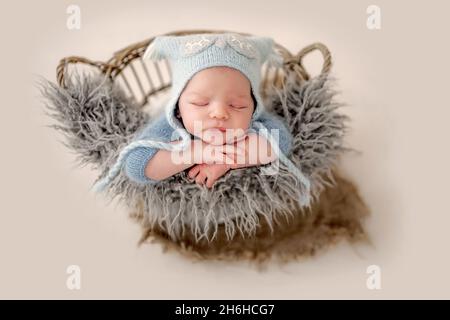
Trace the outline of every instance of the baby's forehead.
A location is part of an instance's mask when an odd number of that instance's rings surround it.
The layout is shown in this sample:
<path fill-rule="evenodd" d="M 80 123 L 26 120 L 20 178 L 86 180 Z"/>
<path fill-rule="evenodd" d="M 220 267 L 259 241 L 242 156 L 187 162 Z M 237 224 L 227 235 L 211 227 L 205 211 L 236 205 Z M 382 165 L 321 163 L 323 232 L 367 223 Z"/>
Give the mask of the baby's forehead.
<path fill-rule="evenodd" d="M 184 97 L 201 98 L 207 99 L 216 96 L 227 97 L 227 99 L 240 100 L 248 100 L 251 96 L 251 83 L 247 77 L 239 70 L 233 68 L 221 66 L 212 67 L 204 69 L 196 73 L 187 83 L 181 93 Z"/>
<path fill-rule="evenodd" d="M 193 90 L 187 90 L 184 94 L 189 97 L 207 97 L 211 94 L 208 90 L 196 89 L 195 91 Z M 247 98 L 251 96 L 251 92 L 249 90 L 248 94 L 246 91 L 245 93 L 241 90 L 228 90 L 227 92 L 227 96 L 235 98 Z"/>
<path fill-rule="evenodd" d="M 198 72 L 209 71 L 226 72 L 237 73 L 235 74 L 240 74 L 244 75 L 242 72 L 235 68 L 230 67 L 226 66 L 215 66 L 207 68 L 206 68 Z"/>
<path fill-rule="evenodd" d="M 247 80 L 250 85 L 250 81 L 244 73 L 237 69 L 225 66 L 215 66 L 213 67 L 206 68 L 195 73 L 193 77 L 190 80 L 203 79 L 207 78 L 209 79 L 213 77 L 216 78 L 238 78 L 242 80 L 247 82 Z"/>

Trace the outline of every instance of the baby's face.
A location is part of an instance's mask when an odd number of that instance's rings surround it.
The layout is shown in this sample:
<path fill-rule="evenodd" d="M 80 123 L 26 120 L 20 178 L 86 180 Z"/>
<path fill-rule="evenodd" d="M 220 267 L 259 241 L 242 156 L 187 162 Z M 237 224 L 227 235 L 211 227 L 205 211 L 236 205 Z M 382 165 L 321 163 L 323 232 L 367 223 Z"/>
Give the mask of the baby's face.
<path fill-rule="evenodd" d="M 194 75 L 188 83 L 180 96 L 178 103 L 181 118 L 184 126 L 188 132 L 210 143 L 211 135 L 220 135 L 225 143 L 225 132 L 229 143 L 231 137 L 237 138 L 244 133 L 249 127 L 254 108 L 254 104 L 251 93 L 251 88 L 249 80 L 239 71 L 228 67 L 212 67 L 201 71 Z"/>

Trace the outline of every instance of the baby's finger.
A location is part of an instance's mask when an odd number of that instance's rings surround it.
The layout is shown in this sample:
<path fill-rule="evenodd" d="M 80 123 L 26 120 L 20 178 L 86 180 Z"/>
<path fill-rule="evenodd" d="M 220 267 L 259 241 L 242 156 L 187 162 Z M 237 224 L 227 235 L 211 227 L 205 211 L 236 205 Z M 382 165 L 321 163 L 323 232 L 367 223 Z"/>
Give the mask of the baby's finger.
<path fill-rule="evenodd" d="M 221 160 L 216 160 L 220 158 L 220 154 L 216 154 L 214 155 L 209 155 L 211 156 L 204 157 L 203 162 L 204 160 L 204 164 L 212 164 L 216 163 Z"/>
<path fill-rule="evenodd" d="M 227 159 L 228 157 L 227 155 L 222 153 L 219 153 L 215 155 L 214 160 L 214 164 L 223 164 L 227 163 Z"/>
<path fill-rule="evenodd" d="M 211 178 L 207 178 L 206 185 L 207 188 L 212 188 L 213 185 L 215 181 L 215 179 Z"/>
<path fill-rule="evenodd" d="M 206 175 L 205 173 L 201 172 L 200 172 L 195 179 L 196 183 L 200 185 L 203 185 L 205 183 Z"/>
<path fill-rule="evenodd" d="M 236 164 L 236 160 L 234 156 L 227 156 L 224 163 L 226 164 L 233 165 L 231 164 Z"/>
<path fill-rule="evenodd" d="M 200 166 L 198 165 L 193 166 L 190 170 L 189 169 L 188 176 L 191 180 L 192 179 L 195 177 L 196 177 L 200 170 Z"/>
<path fill-rule="evenodd" d="M 235 143 L 235 146 L 236 148 L 245 150 L 246 148 L 246 139 L 239 141 Z"/>
<path fill-rule="evenodd" d="M 205 160 L 204 158 L 204 162 L 207 164 L 221 164 L 225 163 L 226 154 L 222 152 L 224 148 L 220 147 L 216 147 L 208 154 L 207 155 Z"/>
<path fill-rule="evenodd" d="M 222 152 L 228 154 L 243 154 L 244 152 L 245 151 L 241 148 L 237 147 L 234 145 L 224 145 L 223 148 Z"/>
<path fill-rule="evenodd" d="M 246 164 L 247 159 L 246 158 L 245 154 L 241 154 L 243 155 L 236 155 L 234 158 L 234 164 Z"/>

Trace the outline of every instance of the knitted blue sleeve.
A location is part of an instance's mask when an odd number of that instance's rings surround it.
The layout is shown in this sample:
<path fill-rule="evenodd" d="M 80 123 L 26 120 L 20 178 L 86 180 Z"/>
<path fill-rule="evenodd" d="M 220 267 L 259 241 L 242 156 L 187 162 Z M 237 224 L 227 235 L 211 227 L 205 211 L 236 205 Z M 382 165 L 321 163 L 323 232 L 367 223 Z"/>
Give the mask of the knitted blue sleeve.
<path fill-rule="evenodd" d="M 258 119 L 258 121 L 262 123 L 268 130 L 270 135 L 272 129 L 278 129 L 279 135 L 279 140 L 278 142 L 280 150 L 285 156 L 288 156 L 292 150 L 292 142 L 293 138 L 292 135 L 285 124 L 281 118 L 274 114 L 263 111 Z M 253 122 L 249 130 L 255 132 L 259 132 L 258 131 Z"/>
<path fill-rule="evenodd" d="M 125 161 L 125 174 L 133 181 L 142 184 L 154 184 L 159 181 L 148 178 L 145 174 L 145 169 L 148 163 L 159 150 L 158 148 L 146 147 L 140 147 L 135 149 L 130 153 Z M 152 121 L 144 127 L 142 131 L 136 136 L 135 140 L 149 139 L 162 141 L 166 142 L 170 142 L 172 134 L 174 130 L 168 123 L 164 113 L 161 116 Z"/>

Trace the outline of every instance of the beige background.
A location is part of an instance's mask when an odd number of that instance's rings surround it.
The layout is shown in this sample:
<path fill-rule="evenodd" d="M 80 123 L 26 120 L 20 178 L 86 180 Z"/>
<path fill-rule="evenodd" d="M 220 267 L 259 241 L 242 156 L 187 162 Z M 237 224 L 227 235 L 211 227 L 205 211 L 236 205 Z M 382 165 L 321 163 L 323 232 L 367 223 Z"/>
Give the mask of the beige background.
<path fill-rule="evenodd" d="M 449 30 L 450 7 L 443 1 L 421 2 L 393 1 L 266 1 L 195 1 L 133 1 L 125 2 L 97 1 L 18 1 L 2 4 L 1 17 L 2 64 L 1 69 L 2 106 L 1 139 L 0 298 L 59 298 L 68 299 L 91 298 L 276 298 L 298 299 L 303 298 L 450 298 L 449 256 L 450 220 L 448 205 L 449 121 L 450 116 L 448 97 L 449 46 L 445 30 Z M 45 126 L 53 122 L 44 114 L 37 91 L 31 86 L 39 74 L 55 81 L 55 67 L 60 58 L 71 55 L 85 56 L 95 60 L 106 60 L 116 49 L 164 32 L 187 28 L 207 28 L 237 30 L 273 37 L 293 52 L 317 40 L 326 43 L 332 51 L 342 99 L 350 105 L 345 110 L 353 119 L 352 130 L 347 139 L 349 145 L 362 151 L 361 155 L 347 154 L 341 162 L 346 174 L 358 184 L 373 213 L 367 225 L 375 247 L 351 246 L 345 243 L 313 259 L 260 273 L 247 266 L 218 263 L 192 263 L 174 254 L 163 254 L 158 246 L 135 247 L 140 231 L 127 217 L 126 209 L 88 192 L 97 174 L 88 167 L 76 168 L 74 155 L 61 144 L 62 137 Z M 382 28 L 376 32 L 366 29 L 366 7 L 371 4 L 380 5 L 382 12 Z M 66 286 L 66 267 L 72 264 L 80 265 L 82 272 L 82 289 L 70 292 Z M 66 8 L 71 3 L 81 6 L 82 30 L 71 31 L 66 28 Z M 366 268 L 373 263 L 381 267 L 381 290 L 368 290 Z M 306 62 L 312 72 L 318 72 L 320 55 L 313 56 Z"/>

